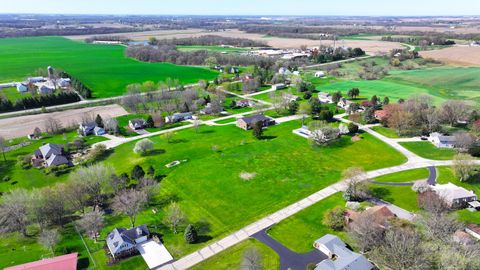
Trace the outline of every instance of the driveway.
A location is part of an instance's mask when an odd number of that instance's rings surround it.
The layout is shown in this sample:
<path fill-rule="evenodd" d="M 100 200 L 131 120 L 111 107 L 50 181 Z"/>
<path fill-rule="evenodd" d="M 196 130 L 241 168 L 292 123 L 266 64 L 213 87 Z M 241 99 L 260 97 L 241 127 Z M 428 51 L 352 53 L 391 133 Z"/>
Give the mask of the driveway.
<path fill-rule="evenodd" d="M 259 232 L 251 236 L 268 246 L 278 254 L 280 258 L 280 270 L 285 270 L 289 269 L 296 270 L 301 270 L 306 269 L 307 265 L 311 263 L 317 264 L 323 260 L 328 258 L 325 254 L 314 248 L 311 252 L 300 254 L 292 251 L 280 243 L 269 236 L 266 232 L 268 229 Z"/>
<path fill-rule="evenodd" d="M 133 131 L 139 135 L 145 135 L 151 133 L 149 132 L 144 129 L 140 129 Z"/>
<path fill-rule="evenodd" d="M 137 244 L 137 248 L 143 258 L 147 264 L 150 269 L 157 267 L 166 263 L 174 259 L 162 243 L 158 243 L 152 240 L 150 240 L 142 243 Z"/>

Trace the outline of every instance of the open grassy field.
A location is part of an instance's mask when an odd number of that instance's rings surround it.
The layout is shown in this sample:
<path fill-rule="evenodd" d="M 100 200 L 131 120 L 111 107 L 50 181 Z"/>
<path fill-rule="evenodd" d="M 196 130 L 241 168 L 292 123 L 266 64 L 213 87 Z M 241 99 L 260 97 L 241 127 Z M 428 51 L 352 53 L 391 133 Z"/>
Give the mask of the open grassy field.
<path fill-rule="evenodd" d="M 342 197 L 342 193 L 337 193 L 315 204 L 279 223 L 273 226 L 268 232 L 268 234 L 287 247 L 298 253 L 305 253 L 313 250 L 313 242 L 319 238 L 326 234 L 334 234 L 347 241 L 345 231 L 335 231 L 328 227 L 323 225 L 322 221 L 327 210 L 331 209 L 337 206 L 345 206 L 345 201 Z"/>
<path fill-rule="evenodd" d="M 31 97 L 33 95 L 29 92 L 21 93 L 17 91 L 17 89 L 13 87 L 9 88 L 0 89 L 0 96 L 2 96 L 7 99 L 13 102 L 14 102 L 17 100 L 27 97 Z"/>
<path fill-rule="evenodd" d="M 0 82 L 16 80 L 23 80 L 30 75 L 34 75 L 35 70 L 49 66 L 64 70 L 81 81 L 88 87 L 92 89 L 94 98 L 101 98 L 122 95 L 126 90 L 126 85 L 134 83 L 140 83 L 150 80 L 157 82 L 164 80 L 169 77 L 178 79 L 183 83 L 194 83 L 201 79 L 213 79 L 218 73 L 208 69 L 184 66 L 179 66 L 167 63 L 147 63 L 124 57 L 125 47 L 117 45 L 108 45 L 88 44 L 59 37 L 35 37 L 28 38 L 0 39 Z"/>
<path fill-rule="evenodd" d="M 261 255 L 262 261 L 263 269 L 268 270 L 275 270 L 279 269 L 279 258 L 277 254 L 271 249 L 262 243 L 257 240 L 253 239 L 249 239 L 234 246 L 219 254 L 214 256 L 199 264 L 189 269 L 192 270 L 201 270 L 216 269 L 221 270 L 240 269 L 240 265 L 242 260 L 242 256 L 244 252 L 248 249 L 257 249 Z"/>
<path fill-rule="evenodd" d="M 352 143 L 349 137 L 345 137 L 334 145 L 323 148 L 312 148 L 307 140 L 295 135 L 290 132 L 301 124 L 299 120 L 268 128 L 265 133 L 266 139 L 259 141 L 253 138 L 252 133 L 241 130 L 234 126 L 216 127 L 201 126 L 199 134 L 192 130 L 185 130 L 177 132 L 169 143 L 161 137 L 151 138 L 155 145 L 155 151 L 150 155 L 142 157 L 132 153 L 134 143 L 123 144 L 104 162 L 115 167 L 118 173 L 129 172 L 137 163 L 145 168 L 151 165 L 155 168 L 157 174 L 162 176 L 160 198 L 173 198 L 178 201 L 191 222 L 206 221 L 209 228 L 208 237 L 217 238 L 245 225 L 339 180 L 342 171 L 349 166 L 361 166 L 368 170 L 404 163 L 405 158 L 391 148 L 367 134 L 363 134 L 364 140 Z M 182 236 L 171 234 L 167 228 L 163 233 L 166 246 L 176 258 L 198 248 L 203 244 L 186 245 Z M 240 179 L 240 172 L 256 173 L 255 177 L 248 181 Z M 168 169 L 164 165 L 175 160 L 185 160 L 181 165 Z M 148 221 L 152 212 L 147 210 L 142 214 Z M 365 158 L 354 158 L 361 155 Z"/>
<path fill-rule="evenodd" d="M 424 141 L 420 142 L 400 142 L 400 146 L 401 145 L 410 151 L 424 158 L 435 160 L 452 160 L 456 152 L 454 149 L 443 148 L 439 148 L 435 147 L 432 143 Z"/>

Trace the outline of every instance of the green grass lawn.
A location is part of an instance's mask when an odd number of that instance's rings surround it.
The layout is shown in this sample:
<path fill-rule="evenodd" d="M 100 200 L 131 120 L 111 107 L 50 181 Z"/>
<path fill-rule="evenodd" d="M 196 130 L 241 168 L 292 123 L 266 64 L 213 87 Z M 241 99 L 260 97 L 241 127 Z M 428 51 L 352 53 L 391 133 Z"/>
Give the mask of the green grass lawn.
<path fill-rule="evenodd" d="M 342 193 L 337 193 L 311 206 L 273 226 L 268 232 L 268 234 L 290 249 L 298 253 L 305 253 L 313 250 L 313 242 L 319 238 L 326 234 L 333 234 L 338 236 L 344 240 L 347 240 L 345 231 L 335 231 L 328 227 L 323 225 L 322 221 L 326 211 L 337 206 L 345 206 L 345 201 L 342 197 Z"/>
<path fill-rule="evenodd" d="M 410 151 L 422 157 L 427 159 L 438 160 L 452 160 L 456 152 L 454 149 L 438 148 L 431 143 L 426 141 L 421 142 L 400 142 L 400 146 L 401 145 Z"/>
<path fill-rule="evenodd" d="M 235 123 L 237 119 L 238 118 L 232 117 L 230 118 L 229 118 L 221 120 L 215 121 L 215 123 L 220 124 Z"/>
<path fill-rule="evenodd" d="M 134 142 L 119 146 L 105 162 L 115 167 L 118 173 L 129 172 L 137 163 L 145 168 L 151 165 L 156 169 L 157 174 L 163 176 L 160 198 L 174 197 L 179 203 L 191 222 L 207 221 L 209 226 L 208 236 L 215 239 L 258 219 L 339 180 L 344 169 L 351 166 L 360 166 L 370 170 L 405 163 L 405 158 L 382 142 L 367 134 L 363 135 L 364 139 L 353 143 L 348 136 L 333 145 L 323 148 L 312 148 L 307 140 L 295 135 L 291 131 L 301 125 L 299 120 L 268 128 L 265 132 L 266 139 L 261 141 L 254 139 L 251 132 L 244 131 L 234 126 L 215 127 L 201 126 L 199 134 L 190 129 L 177 132 L 170 143 L 160 136 L 152 137 L 156 151 L 152 155 L 143 157 L 132 153 Z M 176 258 L 201 247 L 203 243 L 192 245 L 185 245 L 182 235 L 172 235 L 168 229 L 163 231 L 165 244 Z M 239 176 L 241 172 L 257 173 L 255 178 L 249 181 L 242 180 Z M 175 160 L 187 160 L 180 165 L 168 170 L 164 165 Z M 145 218 L 151 217 L 151 211 L 144 211 Z M 354 158 L 363 155 L 362 159 Z"/>
<path fill-rule="evenodd" d="M 181 51 L 194 51 L 205 50 L 210 52 L 219 53 L 227 52 L 228 53 L 238 53 L 247 52 L 253 49 L 249 48 L 245 48 L 239 47 L 232 48 L 228 47 L 217 46 L 213 46 L 191 45 L 179 45 L 178 44 L 177 49 Z"/>
<path fill-rule="evenodd" d="M 245 250 L 252 248 L 257 249 L 261 255 L 262 261 L 263 269 L 268 270 L 275 270 L 279 269 L 279 258 L 277 254 L 271 249 L 262 243 L 257 240 L 253 239 L 248 239 L 210 258 L 191 268 L 191 270 L 208 270 L 215 269 L 221 270 L 240 269 L 240 266 Z"/>
<path fill-rule="evenodd" d="M 417 194 L 412 190 L 410 186 L 389 186 L 385 185 L 369 184 L 370 188 L 374 196 L 381 199 L 396 205 L 408 211 L 414 212 L 419 211 L 417 200 Z"/>
<path fill-rule="evenodd" d="M 46 175 L 41 169 L 31 168 L 26 170 L 21 168 L 21 166 L 17 164 L 17 156 L 30 155 L 41 146 L 46 143 L 52 143 L 65 144 L 72 141 L 78 136 L 76 131 L 66 133 L 65 135 L 46 136 L 39 140 L 33 140 L 30 145 L 5 153 L 7 161 L 0 160 L 0 192 L 5 192 L 12 189 L 19 188 L 27 188 L 27 189 L 52 185 L 57 182 L 63 181 L 67 179 L 67 175 L 56 176 L 50 175 Z M 90 145 L 105 140 L 105 137 L 93 136 L 89 136 L 85 138 L 86 144 Z M 24 138 L 19 138 L 12 141 L 12 144 L 17 144 L 28 139 Z M 5 176 L 9 176 L 10 180 L 7 182 L 3 181 Z"/>
<path fill-rule="evenodd" d="M 11 101 L 14 102 L 17 100 L 28 97 L 30 97 L 33 95 L 29 92 L 22 93 L 18 92 L 16 88 L 12 87 L 13 88 L 8 88 L 0 89 L 0 96 L 2 96 Z"/>
<path fill-rule="evenodd" d="M 391 128 L 380 126 L 375 126 L 371 128 L 371 129 L 386 137 L 391 138 L 402 138 L 402 136 L 399 136 L 395 130 Z"/>
<path fill-rule="evenodd" d="M 94 97 L 99 98 L 117 96 L 124 93 L 128 84 L 144 82 L 150 80 L 157 82 L 169 77 L 178 79 L 183 83 L 194 83 L 201 79 L 214 79 L 219 73 L 208 69 L 184 66 L 179 66 L 167 63 L 151 63 L 141 62 L 134 59 L 126 58 L 124 54 L 125 47 L 118 45 L 87 44 L 60 37 L 33 37 L 31 38 L 12 38 L 0 40 L 0 82 L 8 82 L 14 80 L 23 80 L 30 75 L 34 75 L 35 69 L 51 67 L 64 70 L 81 81 L 88 87 L 92 89 Z"/>
<path fill-rule="evenodd" d="M 421 168 L 417 169 L 414 169 L 386 175 L 380 176 L 374 179 L 373 180 L 377 182 L 388 182 L 392 183 L 411 182 L 428 178 L 429 176 L 429 170 L 426 168 Z"/>

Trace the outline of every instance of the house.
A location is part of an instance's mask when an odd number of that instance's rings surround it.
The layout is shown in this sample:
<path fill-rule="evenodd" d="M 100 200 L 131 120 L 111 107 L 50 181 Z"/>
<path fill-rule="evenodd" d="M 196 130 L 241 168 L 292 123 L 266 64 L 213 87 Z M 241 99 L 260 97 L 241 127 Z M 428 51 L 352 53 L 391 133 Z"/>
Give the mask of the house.
<path fill-rule="evenodd" d="M 71 253 L 64 255 L 40 260 L 33 262 L 28 263 L 15 266 L 9 267 L 4 268 L 4 270 L 76 270 L 77 268 L 78 253 Z"/>
<path fill-rule="evenodd" d="M 145 224 L 131 229 L 119 228 L 115 228 L 112 232 L 108 234 L 106 241 L 107 242 L 107 246 L 113 258 L 122 255 L 127 255 L 131 253 L 136 251 L 136 245 L 143 242 L 147 241 L 150 234 L 148 229 Z"/>
<path fill-rule="evenodd" d="M 143 119 L 131 119 L 130 121 L 129 119 L 128 126 L 133 130 L 144 129 L 147 125 L 146 121 Z"/>
<path fill-rule="evenodd" d="M 283 83 L 278 83 L 280 84 L 276 84 L 272 85 L 272 89 L 275 90 L 279 90 L 287 88 L 285 87 L 287 86 Z"/>
<path fill-rule="evenodd" d="M 300 97 L 297 96 L 290 93 L 287 93 L 283 92 L 282 95 L 282 97 L 285 101 L 290 102 L 296 101 L 300 100 Z"/>
<path fill-rule="evenodd" d="M 33 153 L 32 161 L 33 165 L 38 167 L 43 166 L 47 167 L 65 165 L 69 165 L 71 164 L 65 155 L 64 149 L 63 145 L 49 143 L 44 145 L 43 145 Z"/>
<path fill-rule="evenodd" d="M 346 244 L 342 241 L 336 236 L 328 234 L 314 242 L 314 247 L 329 257 L 317 264 L 315 270 L 371 270 L 375 268 L 366 258 L 366 257 L 347 248 Z"/>
<path fill-rule="evenodd" d="M 52 94 L 54 92 L 54 88 L 51 87 L 44 84 L 45 85 L 41 85 L 38 89 L 37 91 L 38 93 L 39 94 Z"/>
<path fill-rule="evenodd" d="M 28 90 L 28 85 L 24 83 L 17 83 L 16 86 L 17 91 L 21 93 L 27 92 Z"/>
<path fill-rule="evenodd" d="M 102 135 L 106 134 L 105 130 L 97 125 L 95 122 L 90 122 L 88 123 L 81 123 L 79 126 L 79 132 L 82 136 L 95 135 Z"/>
<path fill-rule="evenodd" d="M 244 82 L 248 81 L 253 80 L 253 75 L 249 74 L 246 74 L 242 76 L 242 81 Z"/>
<path fill-rule="evenodd" d="M 437 147 L 440 148 L 454 148 L 455 146 L 456 140 L 454 136 L 446 136 L 436 132 L 430 134 L 429 141 Z"/>
<path fill-rule="evenodd" d="M 263 115 L 255 115 L 253 116 L 245 117 L 238 119 L 236 125 L 241 128 L 245 130 L 247 130 L 252 129 L 254 124 L 257 122 L 262 122 L 264 128 L 275 124 L 275 120 L 271 118 L 267 117 Z"/>
<path fill-rule="evenodd" d="M 279 67 L 278 73 L 282 75 L 288 75 L 292 74 L 290 70 L 289 69 L 285 67 L 281 67 L 280 69 Z"/>
<path fill-rule="evenodd" d="M 176 113 L 171 116 L 167 116 L 166 118 L 166 122 L 169 123 L 174 123 L 186 120 L 189 120 L 193 119 L 193 113 L 189 112 L 185 112 L 187 113 Z"/>
<path fill-rule="evenodd" d="M 322 71 L 318 71 L 316 72 L 315 72 L 314 76 L 317 78 L 322 78 L 326 76 L 325 74 L 326 73 Z"/>
<path fill-rule="evenodd" d="M 361 216 L 368 216 L 369 220 L 371 220 L 373 226 L 373 224 L 382 228 L 385 228 L 387 223 L 390 219 L 396 218 L 396 216 L 387 206 L 383 205 L 381 206 L 376 206 L 370 207 L 362 212 L 352 211 L 354 210 L 346 210 L 345 218 L 346 224 L 350 226 L 355 230 L 355 221 Z"/>
<path fill-rule="evenodd" d="M 387 116 L 387 112 L 384 110 L 377 110 L 374 112 L 374 116 L 377 120 L 382 121 L 382 119 L 383 119 Z"/>
<path fill-rule="evenodd" d="M 341 98 L 339 102 L 338 101 L 337 106 L 343 109 L 348 110 L 348 109 L 353 102 L 348 100 L 345 98 Z"/>
<path fill-rule="evenodd" d="M 457 186 L 451 183 L 441 185 L 436 185 L 431 187 L 434 192 L 441 198 L 442 198 L 449 207 L 456 208 L 462 208 L 467 206 L 469 202 L 477 201 L 477 197 L 474 192 L 466 189 L 462 187 Z"/>
<path fill-rule="evenodd" d="M 47 80 L 43 77 L 30 77 L 27 79 L 28 83 L 37 83 L 44 82 Z"/>
<path fill-rule="evenodd" d="M 231 67 L 230 69 L 230 73 L 237 74 L 239 73 L 239 68 L 237 67 Z"/>
<path fill-rule="evenodd" d="M 465 229 L 465 232 L 472 236 L 478 240 L 480 240 L 480 226 L 476 224 L 468 224 Z"/>
<path fill-rule="evenodd" d="M 71 83 L 71 79 L 69 78 L 60 78 L 57 82 L 60 87 L 65 88 L 69 87 Z"/>
<path fill-rule="evenodd" d="M 329 93 L 325 92 L 319 92 L 318 97 L 320 102 L 322 103 L 329 104 L 333 103 L 332 97 Z"/>
<path fill-rule="evenodd" d="M 251 100 L 246 99 L 242 99 L 244 100 L 241 100 L 237 102 L 236 101 L 236 106 L 239 107 L 243 108 L 248 107 L 253 107 L 255 104 L 255 102 Z"/>

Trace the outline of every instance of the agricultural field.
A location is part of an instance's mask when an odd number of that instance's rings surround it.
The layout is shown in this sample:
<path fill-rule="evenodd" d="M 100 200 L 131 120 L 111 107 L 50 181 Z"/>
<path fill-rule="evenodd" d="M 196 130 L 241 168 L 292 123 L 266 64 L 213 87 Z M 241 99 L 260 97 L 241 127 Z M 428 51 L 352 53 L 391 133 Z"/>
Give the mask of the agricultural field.
<path fill-rule="evenodd" d="M 92 90 L 94 98 L 102 98 L 122 95 L 126 90 L 126 85 L 134 83 L 142 83 L 148 80 L 158 82 L 168 78 L 179 79 L 182 84 L 194 83 L 201 79 L 209 80 L 214 78 L 219 74 L 209 69 L 185 66 L 179 66 L 167 63 L 147 63 L 124 57 L 125 47 L 118 45 L 109 45 L 89 44 L 60 37 L 35 37 L 33 38 L 0 39 L 0 82 L 20 81 L 31 75 L 39 68 L 44 68 L 51 66 L 65 71 L 81 81 Z"/>

